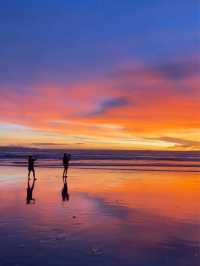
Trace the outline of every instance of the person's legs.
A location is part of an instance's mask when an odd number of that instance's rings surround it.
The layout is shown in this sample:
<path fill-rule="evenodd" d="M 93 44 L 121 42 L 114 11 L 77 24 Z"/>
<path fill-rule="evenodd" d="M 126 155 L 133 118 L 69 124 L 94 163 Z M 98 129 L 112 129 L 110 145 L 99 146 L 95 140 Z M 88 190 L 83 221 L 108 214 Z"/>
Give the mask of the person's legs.
<path fill-rule="evenodd" d="M 30 178 L 28 178 L 27 189 L 31 188 L 30 187 Z"/>
<path fill-rule="evenodd" d="M 67 177 L 68 167 L 67 165 L 65 168 L 66 173 L 66 177 Z"/>
<path fill-rule="evenodd" d="M 68 166 L 65 167 L 66 175 L 67 177 L 68 167 Z"/>
<path fill-rule="evenodd" d="M 28 173 L 28 179 L 30 179 L 30 175 L 31 171 L 29 168 Z"/>
<path fill-rule="evenodd" d="M 63 182 L 64 184 L 65 176 L 65 168 L 63 171 Z"/>
<path fill-rule="evenodd" d="M 63 174 L 63 179 L 64 181 L 65 173 L 65 169 L 64 167 Z"/>
<path fill-rule="evenodd" d="M 35 184 L 35 178 L 32 184 L 31 190 L 33 191 Z"/>
<path fill-rule="evenodd" d="M 34 179 L 36 179 L 35 176 L 35 172 L 34 167 L 32 170 Z"/>

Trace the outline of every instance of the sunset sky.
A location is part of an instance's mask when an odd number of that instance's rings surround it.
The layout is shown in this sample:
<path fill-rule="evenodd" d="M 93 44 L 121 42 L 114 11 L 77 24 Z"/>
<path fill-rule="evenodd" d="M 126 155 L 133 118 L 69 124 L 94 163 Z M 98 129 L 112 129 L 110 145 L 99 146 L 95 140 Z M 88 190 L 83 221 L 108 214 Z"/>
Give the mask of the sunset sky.
<path fill-rule="evenodd" d="M 108 0 L 75 0 L 42 0 L 18 0 L 14 1 L 8 0 L 0 2 L 0 145 L 15 145 L 41 147 L 95 148 L 111 149 L 200 150 L 200 37 L 199 33 L 200 23 L 200 5 L 198 0 Z"/>

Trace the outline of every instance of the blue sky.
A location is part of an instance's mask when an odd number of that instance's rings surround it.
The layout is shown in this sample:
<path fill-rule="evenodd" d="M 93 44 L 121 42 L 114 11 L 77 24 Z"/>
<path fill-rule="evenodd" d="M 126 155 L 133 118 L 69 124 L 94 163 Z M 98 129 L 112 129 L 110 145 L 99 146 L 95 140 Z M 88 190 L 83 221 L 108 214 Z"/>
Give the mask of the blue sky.
<path fill-rule="evenodd" d="M 0 96 L 1 100 L 0 111 L 0 129 L 2 129 L 0 144 L 11 144 L 26 139 L 26 143 L 39 142 L 45 142 L 44 136 L 46 131 L 46 142 L 54 141 L 51 136 L 55 136 L 58 143 L 68 142 L 72 143 L 72 139 L 85 139 L 85 143 L 94 142 L 93 135 L 100 148 L 101 143 L 130 147 L 148 148 L 145 143 L 151 142 L 150 148 L 158 148 L 162 141 L 162 147 L 181 147 L 182 143 L 186 143 L 187 149 L 200 136 L 199 121 L 199 87 L 200 81 L 198 77 L 200 70 L 199 58 L 200 44 L 199 31 L 200 25 L 199 14 L 200 6 L 197 0 L 134 0 L 100 0 L 69 1 L 65 0 L 49 1 L 30 0 L 0 1 Z M 13 127 L 19 127 L 19 131 L 12 131 Z M 195 149 L 200 146 L 195 143 Z M 179 138 L 181 143 L 176 143 Z M 132 146 L 129 140 L 133 140 Z M 144 147 L 140 145 L 143 141 Z"/>
<path fill-rule="evenodd" d="M 9 1 L 0 2 L 0 28 L 1 32 L 0 53 L 1 60 L 0 65 L 0 84 L 5 84 L 22 87 L 33 82 L 68 82 L 80 79 L 91 79 L 92 75 L 96 76 L 106 74 L 111 68 L 123 63 L 130 63 L 135 60 L 149 64 L 154 64 L 188 55 L 199 52 L 198 32 L 199 26 L 198 11 L 198 1 L 174 0 L 163 1 L 157 0 L 149 1 L 145 0 L 107 1 L 65 1 L 40 1 L 36 0 L 23 1 L 19 0 Z"/>

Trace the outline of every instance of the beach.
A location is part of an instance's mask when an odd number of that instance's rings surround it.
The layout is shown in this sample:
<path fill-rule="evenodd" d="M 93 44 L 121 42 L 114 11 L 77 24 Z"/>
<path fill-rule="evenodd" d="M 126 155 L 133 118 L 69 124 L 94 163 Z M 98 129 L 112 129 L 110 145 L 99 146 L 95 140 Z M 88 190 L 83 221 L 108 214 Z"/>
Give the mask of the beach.
<path fill-rule="evenodd" d="M 0 170 L 0 233 L 1 237 L 0 248 L 0 266 L 33 265 L 77 265 L 134 266 L 198 266 L 200 258 L 200 173 L 196 171 L 185 171 L 185 167 L 176 171 L 168 167 L 163 171 L 152 169 L 131 170 L 101 167 L 70 167 L 67 178 L 68 200 L 63 201 L 61 192 L 63 188 L 62 167 L 36 166 L 36 180 L 34 185 L 33 194 L 34 202 L 28 205 L 26 200 L 27 190 L 27 168 L 17 164 L 10 164 L 1 163 Z"/>
<path fill-rule="evenodd" d="M 141 0 L 118 1 L 114 0 L 85 1 L 59 0 L 55 1 L 39 0 L 29 1 L 0 1 L 0 27 L 1 31 L 0 54 L 0 266 L 200 266 L 200 88 L 200 2 L 196 0 L 157 1 Z"/>

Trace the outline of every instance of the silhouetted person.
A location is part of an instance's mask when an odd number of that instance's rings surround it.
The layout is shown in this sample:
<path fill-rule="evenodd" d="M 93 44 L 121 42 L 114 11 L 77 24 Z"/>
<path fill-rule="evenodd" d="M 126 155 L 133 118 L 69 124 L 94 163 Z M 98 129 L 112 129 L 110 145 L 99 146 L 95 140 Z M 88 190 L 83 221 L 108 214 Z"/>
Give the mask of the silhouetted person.
<path fill-rule="evenodd" d="M 62 200 L 65 201 L 69 201 L 69 197 L 68 188 L 67 179 L 65 176 L 63 179 L 63 185 L 64 183 L 61 194 L 62 196 Z"/>
<path fill-rule="evenodd" d="M 28 204 L 35 203 L 35 199 L 33 197 L 33 192 L 35 184 L 36 179 L 33 179 L 32 186 L 30 186 L 30 179 L 28 179 L 27 192 L 26 203 Z"/>
<path fill-rule="evenodd" d="M 33 176 L 35 180 L 35 175 L 34 162 L 37 160 L 31 156 L 29 156 L 28 159 L 28 178 L 30 178 L 31 171 L 33 174 Z"/>
<path fill-rule="evenodd" d="M 63 158 L 63 165 L 64 169 L 63 174 L 63 178 L 66 177 L 67 177 L 67 173 L 69 165 L 69 162 L 71 158 L 71 155 L 69 154 L 64 153 Z"/>

